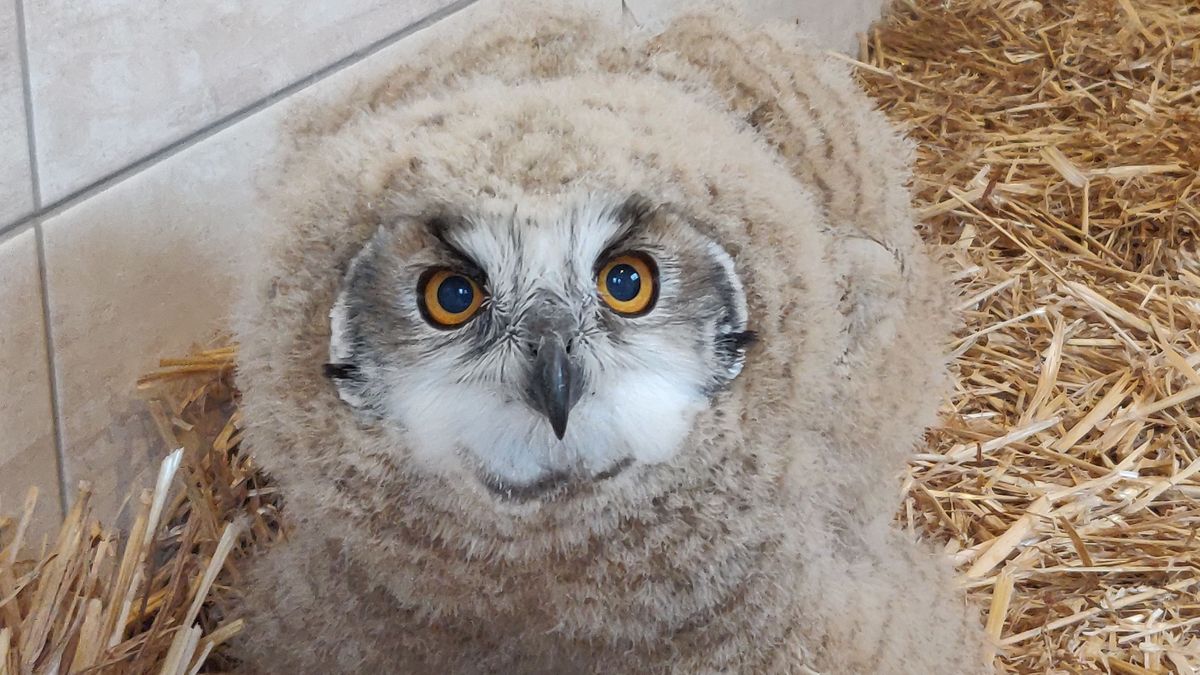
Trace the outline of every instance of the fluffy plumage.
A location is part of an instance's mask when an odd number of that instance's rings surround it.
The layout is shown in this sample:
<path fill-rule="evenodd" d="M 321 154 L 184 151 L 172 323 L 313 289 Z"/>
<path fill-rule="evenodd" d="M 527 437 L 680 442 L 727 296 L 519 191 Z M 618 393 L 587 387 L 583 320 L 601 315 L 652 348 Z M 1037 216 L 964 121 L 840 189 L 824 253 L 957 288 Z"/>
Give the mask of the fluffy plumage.
<path fill-rule="evenodd" d="M 984 673 L 978 620 L 954 588 L 949 568 L 890 525 L 897 475 L 944 387 L 941 348 L 950 328 L 944 280 L 915 235 L 905 186 L 910 151 L 838 66 L 784 26 L 750 28 L 729 14 L 704 13 L 681 17 L 660 34 L 625 34 L 570 12 L 542 15 L 489 20 L 459 44 L 442 46 L 394 73 L 374 93 L 318 115 L 301 138 L 279 195 L 281 231 L 263 258 L 240 323 L 247 439 L 263 466 L 280 480 L 296 532 L 257 567 L 244 655 L 260 672 Z M 597 196 L 640 196 L 728 254 L 744 289 L 748 328 L 758 334 L 738 377 L 697 404 L 683 439 L 670 453 L 637 459 L 612 478 L 584 481 L 554 499 L 507 500 L 462 473 L 433 470 L 404 436 L 361 409 L 372 393 L 335 386 L 321 370 L 339 344 L 330 320 L 356 256 L 449 205 L 465 214 L 529 214 L 540 223 Z M 405 265 L 404 252 L 373 257 L 387 265 Z"/>

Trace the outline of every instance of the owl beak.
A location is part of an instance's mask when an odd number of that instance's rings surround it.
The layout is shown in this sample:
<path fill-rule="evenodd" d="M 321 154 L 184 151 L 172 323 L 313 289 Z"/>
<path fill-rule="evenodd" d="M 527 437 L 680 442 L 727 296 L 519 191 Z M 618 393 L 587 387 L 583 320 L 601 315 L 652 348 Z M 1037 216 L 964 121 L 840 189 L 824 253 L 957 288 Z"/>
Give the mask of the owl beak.
<path fill-rule="evenodd" d="M 564 437 L 570 411 L 578 400 L 582 384 L 578 367 L 570 358 L 562 336 L 552 334 L 542 338 L 532 365 L 528 394 L 529 402 L 534 409 L 546 416 L 556 436 L 560 440 Z"/>

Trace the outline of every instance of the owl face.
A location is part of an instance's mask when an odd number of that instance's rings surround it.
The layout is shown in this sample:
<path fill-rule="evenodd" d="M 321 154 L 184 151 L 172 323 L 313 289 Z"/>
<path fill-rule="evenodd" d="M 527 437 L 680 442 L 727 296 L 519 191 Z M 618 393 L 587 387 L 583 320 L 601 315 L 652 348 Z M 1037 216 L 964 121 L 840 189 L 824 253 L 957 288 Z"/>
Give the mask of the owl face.
<path fill-rule="evenodd" d="M 573 485 L 610 478 L 633 464 L 664 462 L 677 452 L 695 417 L 739 375 L 749 340 L 745 295 L 729 254 L 669 206 L 653 206 L 644 198 L 589 195 L 536 205 L 496 204 L 470 212 L 448 209 L 382 226 L 350 264 L 331 314 L 330 374 L 343 400 L 367 418 L 401 435 L 418 468 L 447 475 L 464 476 L 503 499 L 524 500 L 566 495 Z"/>

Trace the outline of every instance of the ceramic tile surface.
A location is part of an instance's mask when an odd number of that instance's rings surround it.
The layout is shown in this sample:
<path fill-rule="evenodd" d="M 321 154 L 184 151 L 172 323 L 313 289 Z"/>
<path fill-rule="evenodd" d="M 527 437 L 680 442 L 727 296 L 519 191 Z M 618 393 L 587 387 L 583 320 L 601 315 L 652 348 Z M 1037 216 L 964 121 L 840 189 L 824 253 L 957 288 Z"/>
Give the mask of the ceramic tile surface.
<path fill-rule="evenodd" d="M 27 227 L 0 237 L 0 322 L 0 382 L 5 382 L 5 393 L 0 398 L 0 513 L 10 515 L 21 511 L 28 487 L 37 486 L 40 493 L 34 526 L 35 536 L 47 532 L 60 516 L 58 473 L 53 427 L 49 373 L 44 343 L 43 313 L 34 231 Z"/>
<path fill-rule="evenodd" d="M 0 0 L 0 227 L 18 219 L 32 210 L 33 202 L 22 79 L 20 63 L 15 0 Z"/>
<path fill-rule="evenodd" d="M 47 204 L 293 82 L 429 15 L 451 0 L 346 0 L 342 2 L 263 0 L 259 2 L 167 0 L 146 3 L 135 0 L 24 0 L 41 190 Z"/>

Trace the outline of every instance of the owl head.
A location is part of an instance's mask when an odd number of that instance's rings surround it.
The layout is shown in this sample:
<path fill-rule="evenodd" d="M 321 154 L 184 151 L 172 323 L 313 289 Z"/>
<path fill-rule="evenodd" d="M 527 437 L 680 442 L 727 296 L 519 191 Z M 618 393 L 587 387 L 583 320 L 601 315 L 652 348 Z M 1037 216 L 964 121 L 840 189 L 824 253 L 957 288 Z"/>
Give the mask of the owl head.
<path fill-rule="evenodd" d="M 388 74 L 368 96 L 357 95 L 306 117 L 272 196 L 275 230 L 267 233 L 240 316 L 241 379 L 248 440 L 261 464 L 290 487 L 289 499 L 387 529 L 421 518 L 428 535 L 532 556 L 534 533 L 546 547 L 577 543 L 627 517 L 642 518 L 688 489 L 729 506 L 778 490 L 786 471 L 795 494 L 891 509 L 883 486 L 901 465 L 940 390 L 941 280 L 914 233 L 905 182 L 909 149 L 849 81 L 843 67 L 797 42 L 792 32 L 731 34 L 731 20 L 697 14 L 660 33 L 631 35 L 568 14 L 487 21 L 460 44 L 431 45 L 413 64 Z"/>
<path fill-rule="evenodd" d="M 501 497 L 519 500 L 561 494 L 578 483 L 611 478 L 635 463 L 659 463 L 673 456 L 698 412 L 727 389 L 742 367 L 748 342 L 746 298 L 732 259 L 720 244 L 695 229 L 684 212 L 641 195 L 567 192 L 551 198 L 465 210 L 451 203 L 380 227 L 350 263 L 331 311 L 330 363 L 326 368 L 344 402 L 373 422 L 395 429 L 424 468 L 446 474 L 464 472 Z"/>

